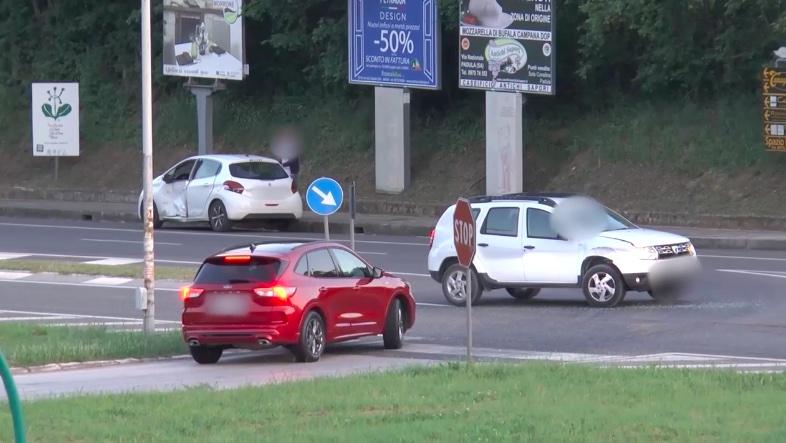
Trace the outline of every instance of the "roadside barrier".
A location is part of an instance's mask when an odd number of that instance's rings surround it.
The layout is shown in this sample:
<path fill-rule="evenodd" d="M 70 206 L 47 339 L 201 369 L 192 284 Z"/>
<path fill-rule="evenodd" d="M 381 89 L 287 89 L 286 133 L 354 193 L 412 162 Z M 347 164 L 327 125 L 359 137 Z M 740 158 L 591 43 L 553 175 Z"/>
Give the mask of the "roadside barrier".
<path fill-rule="evenodd" d="M 5 388 L 12 416 L 14 433 L 14 443 L 26 443 L 26 438 L 23 413 L 19 396 L 9 367 L 1 351 L 0 354 L 0 372 Z"/>

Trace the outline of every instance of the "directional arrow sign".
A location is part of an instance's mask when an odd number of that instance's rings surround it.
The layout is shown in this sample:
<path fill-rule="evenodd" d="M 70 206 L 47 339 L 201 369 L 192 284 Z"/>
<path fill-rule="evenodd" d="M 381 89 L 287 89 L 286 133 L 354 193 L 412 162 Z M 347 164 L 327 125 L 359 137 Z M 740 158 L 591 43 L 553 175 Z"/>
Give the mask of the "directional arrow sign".
<path fill-rule="evenodd" d="M 309 185 L 306 196 L 306 203 L 313 212 L 319 215 L 325 216 L 333 214 L 339 210 L 343 202 L 343 191 L 339 183 L 331 178 L 323 177 L 316 180 Z"/>

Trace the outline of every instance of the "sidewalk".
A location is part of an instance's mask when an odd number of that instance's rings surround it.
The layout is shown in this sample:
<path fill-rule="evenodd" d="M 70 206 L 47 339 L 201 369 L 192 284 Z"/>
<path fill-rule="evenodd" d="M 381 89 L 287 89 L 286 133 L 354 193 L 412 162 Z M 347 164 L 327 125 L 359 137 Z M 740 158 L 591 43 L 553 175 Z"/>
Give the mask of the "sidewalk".
<path fill-rule="evenodd" d="M 80 202 L 44 200 L 0 200 L 0 216 L 34 217 L 97 221 L 110 221 L 139 223 L 135 203 Z M 692 240 L 697 248 L 715 249 L 786 250 L 786 231 L 744 230 L 719 229 L 667 226 L 653 226 L 654 229 L 659 229 L 684 235 Z M 364 234 L 389 235 L 426 236 L 436 223 L 436 217 L 425 217 L 398 215 L 358 214 L 356 221 L 356 232 Z M 322 218 L 306 211 L 302 220 L 292 227 L 293 231 L 308 232 L 322 232 L 323 228 Z M 331 231 L 336 234 L 345 234 L 349 232 L 349 217 L 347 213 L 339 213 L 330 217 Z"/>

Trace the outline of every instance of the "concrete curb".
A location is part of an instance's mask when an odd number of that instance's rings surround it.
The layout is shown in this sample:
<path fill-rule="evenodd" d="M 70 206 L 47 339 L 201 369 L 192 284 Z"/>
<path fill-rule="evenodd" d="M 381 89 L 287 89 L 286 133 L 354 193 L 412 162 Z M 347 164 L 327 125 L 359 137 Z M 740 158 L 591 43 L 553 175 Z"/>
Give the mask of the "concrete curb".
<path fill-rule="evenodd" d="M 31 374 L 45 372 L 52 372 L 68 370 L 85 369 L 112 366 L 125 364 L 140 363 L 175 360 L 191 358 L 190 355 L 176 355 L 176 356 L 144 358 L 130 358 L 110 360 L 105 360 L 82 362 L 54 363 L 45 365 L 26 367 L 12 367 L 11 370 L 12 375 L 18 375 Z"/>

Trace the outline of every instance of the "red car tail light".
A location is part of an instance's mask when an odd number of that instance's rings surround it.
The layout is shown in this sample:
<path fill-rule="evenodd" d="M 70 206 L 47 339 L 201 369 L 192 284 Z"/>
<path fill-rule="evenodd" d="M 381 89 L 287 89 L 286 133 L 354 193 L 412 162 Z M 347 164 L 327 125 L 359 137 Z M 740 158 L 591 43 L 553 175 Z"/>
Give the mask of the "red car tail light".
<path fill-rule="evenodd" d="M 429 247 L 430 249 L 433 245 L 435 237 L 435 229 L 432 229 L 429 233 Z"/>
<path fill-rule="evenodd" d="M 204 291 L 203 289 L 194 288 L 187 286 L 180 289 L 180 297 L 182 301 L 187 299 L 199 297 Z"/>
<path fill-rule="evenodd" d="M 224 262 L 230 264 L 247 264 L 251 262 L 251 256 L 227 256 L 223 257 Z"/>
<path fill-rule="evenodd" d="M 234 181 L 228 180 L 223 183 L 224 189 L 238 194 L 242 194 L 243 193 L 245 189 L 242 184 L 239 183 Z"/>
<path fill-rule="evenodd" d="M 276 298 L 282 300 L 286 300 L 290 297 L 296 292 L 296 288 L 286 287 L 276 285 L 276 286 L 264 288 L 258 288 L 254 289 L 254 293 L 259 297 Z"/>

